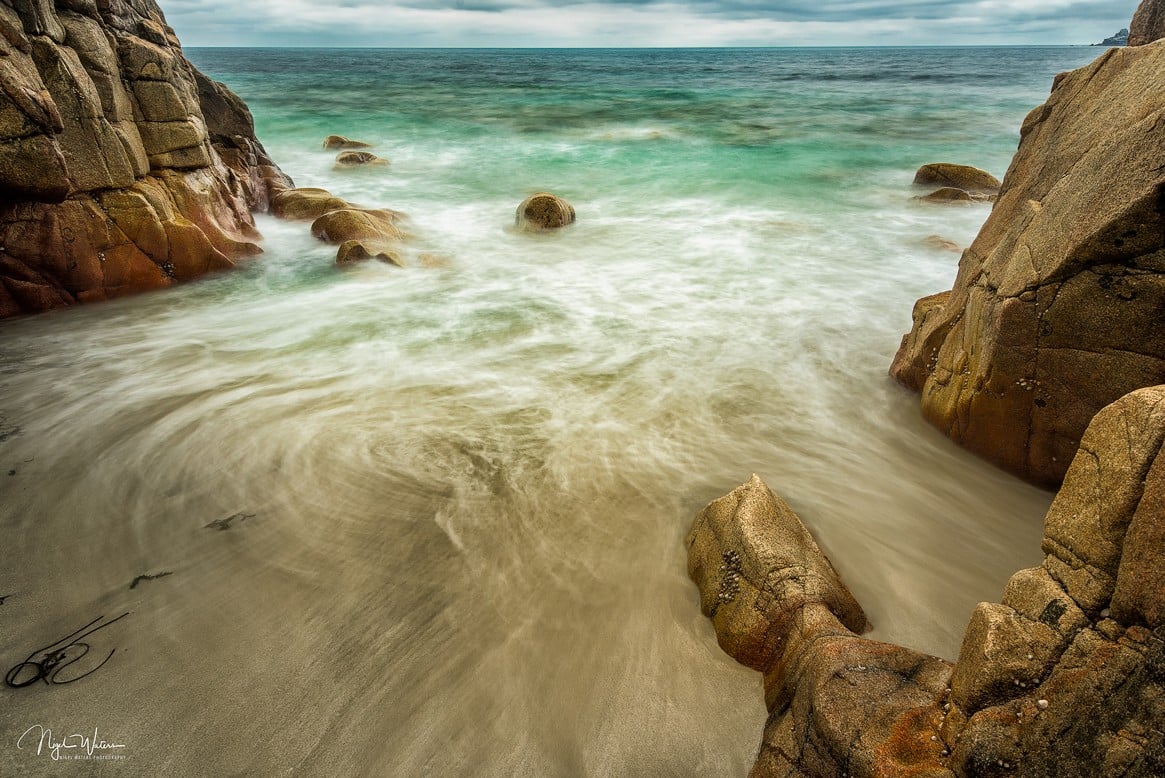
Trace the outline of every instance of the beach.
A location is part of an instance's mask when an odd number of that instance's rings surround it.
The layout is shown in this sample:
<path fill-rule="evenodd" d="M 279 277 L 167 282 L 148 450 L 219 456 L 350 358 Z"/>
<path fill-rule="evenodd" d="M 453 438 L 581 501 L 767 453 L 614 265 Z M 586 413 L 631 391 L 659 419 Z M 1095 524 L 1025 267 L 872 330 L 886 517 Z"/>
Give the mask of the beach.
<path fill-rule="evenodd" d="M 869 615 L 875 637 L 953 660 L 974 604 L 997 598 L 1012 571 L 1038 562 L 1042 519 L 1052 497 L 953 446 L 918 415 L 917 399 L 885 375 L 916 298 L 951 287 L 959 256 L 990 211 L 988 203 L 940 208 L 914 202 L 913 170 L 930 161 L 964 161 L 1003 177 L 1025 113 L 1045 98 L 1054 73 L 1084 64 L 1096 53 L 1080 46 L 1043 48 L 558 51 L 187 50 L 191 61 L 246 99 L 265 147 L 299 186 L 322 186 L 353 202 L 405 212 L 411 265 L 340 268 L 303 225 L 257 216 L 265 252 L 231 271 L 163 292 L 0 322 L 0 628 L 0 656 L 10 665 L 96 618 L 129 615 L 95 634 L 79 670 L 109 660 L 77 684 L 14 690 L 0 713 L 0 738 L 14 742 L 35 725 L 66 734 L 98 730 L 125 760 L 87 761 L 85 774 L 209 774 L 740 775 L 753 763 L 763 708 L 756 675 L 721 653 L 685 572 L 683 536 L 700 507 L 757 472 L 796 508 Z M 512 230 L 515 205 L 542 188 L 567 197 L 579 221 L 560 233 L 533 236 Z M 320 141 L 332 132 L 364 139 L 389 166 L 339 171 Z M 58 761 L 0 749 L 0 775 L 61 774 Z"/>

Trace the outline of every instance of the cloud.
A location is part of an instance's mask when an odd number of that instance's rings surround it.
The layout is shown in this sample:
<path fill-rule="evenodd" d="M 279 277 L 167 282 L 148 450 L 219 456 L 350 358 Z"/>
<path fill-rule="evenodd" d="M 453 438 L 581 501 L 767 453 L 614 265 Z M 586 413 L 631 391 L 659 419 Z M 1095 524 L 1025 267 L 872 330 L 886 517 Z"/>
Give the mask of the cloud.
<path fill-rule="evenodd" d="M 293 0 L 161 0 L 167 17 L 187 45 L 458 46 L 665 46 L 798 45 L 1039 44 L 1096 42 L 1128 24 L 1137 0 L 840 0 L 565 0 Z"/>

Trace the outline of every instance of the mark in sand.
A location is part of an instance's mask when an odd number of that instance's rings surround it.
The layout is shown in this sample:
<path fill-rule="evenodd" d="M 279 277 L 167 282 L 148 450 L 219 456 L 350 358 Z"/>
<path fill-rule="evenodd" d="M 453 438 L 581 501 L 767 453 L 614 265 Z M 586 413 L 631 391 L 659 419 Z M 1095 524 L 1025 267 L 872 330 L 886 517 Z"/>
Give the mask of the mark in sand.
<path fill-rule="evenodd" d="M 255 517 L 255 514 L 237 513 L 226 518 L 213 521 L 204 526 L 204 528 L 213 528 L 221 531 L 225 531 L 232 528 L 232 524 L 236 521 L 240 523 Z"/>
<path fill-rule="evenodd" d="M 156 574 L 148 574 L 138 575 L 129 586 L 131 590 L 135 589 L 141 582 L 154 580 L 169 576 L 173 574 L 171 571 L 164 571 Z"/>
<path fill-rule="evenodd" d="M 128 616 L 130 611 L 97 626 L 92 626 L 103 620 L 104 616 L 97 617 L 79 629 L 48 645 L 35 650 L 22 662 L 10 668 L 5 677 L 5 684 L 12 688 L 23 688 L 43 680 L 46 685 L 62 685 L 75 682 L 97 671 L 111 658 L 117 649 L 113 649 L 97 666 L 75 677 L 64 680 L 58 680 L 61 671 L 85 657 L 91 648 L 90 644 L 81 640 Z"/>

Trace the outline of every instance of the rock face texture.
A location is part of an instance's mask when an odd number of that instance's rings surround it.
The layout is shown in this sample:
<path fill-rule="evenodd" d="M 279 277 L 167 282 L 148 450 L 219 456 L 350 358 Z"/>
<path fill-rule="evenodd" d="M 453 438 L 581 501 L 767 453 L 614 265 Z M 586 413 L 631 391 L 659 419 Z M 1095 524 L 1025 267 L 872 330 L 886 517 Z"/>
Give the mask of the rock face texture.
<path fill-rule="evenodd" d="M 689 540 L 689 572 L 700 588 L 704 612 L 712 617 L 721 645 L 738 660 L 765 673 L 765 693 L 770 715 L 753 775 L 833 778 L 837 776 L 1017 776 L 1071 778 L 1102 775 L 1138 778 L 1165 775 L 1165 571 L 1165 385 L 1133 392 L 1102 411 L 1090 426 L 1045 522 L 1043 565 L 1014 574 L 999 603 L 981 603 L 973 614 L 956 664 L 856 636 L 865 619 L 795 515 L 756 478 L 710 506 L 696 518 Z"/>
<path fill-rule="evenodd" d="M 273 191 L 290 184 L 256 141 L 250 113 L 235 94 L 198 73 L 183 56 L 178 41 L 153 0 L 0 0 L 0 318 L 159 287 L 231 266 L 234 258 L 259 252 L 250 208 L 265 209 Z"/>
<path fill-rule="evenodd" d="M 1128 32 L 1128 46 L 1139 46 L 1151 43 L 1165 36 L 1165 3 L 1160 0 L 1143 0 L 1135 13 Z"/>
<path fill-rule="evenodd" d="M 890 370 L 898 381 L 920 392 L 923 414 L 954 440 L 1024 478 L 1047 485 L 1060 483 L 1090 419 L 1102 408 L 1133 389 L 1165 382 L 1165 193 L 1165 47 L 1111 49 L 1087 67 L 1057 78 L 1049 100 L 1030 114 L 1023 125 L 1021 142 L 992 213 L 973 244 L 964 252 L 952 292 L 921 299 L 915 307 L 913 330 L 906 336 Z"/>

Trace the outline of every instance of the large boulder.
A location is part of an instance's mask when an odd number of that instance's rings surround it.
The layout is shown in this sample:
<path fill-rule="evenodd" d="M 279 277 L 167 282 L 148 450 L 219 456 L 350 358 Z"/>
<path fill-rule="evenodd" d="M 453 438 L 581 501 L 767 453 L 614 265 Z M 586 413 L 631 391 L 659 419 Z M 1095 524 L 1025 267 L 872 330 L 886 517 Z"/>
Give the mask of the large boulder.
<path fill-rule="evenodd" d="M 696 518 L 687 539 L 689 573 L 700 589 L 702 611 L 711 618 L 720 644 L 729 655 L 764 674 L 765 701 L 770 714 L 753 776 L 947 775 L 942 766 L 943 748 L 938 738 L 943 716 L 939 705 L 949 684 L 951 664 L 901 647 L 864 639 L 855 634 L 869 628 L 865 615 L 796 514 L 755 475 L 750 481 L 706 507 Z"/>
<path fill-rule="evenodd" d="M 865 614 L 791 508 L 778 497 L 754 474 L 750 481 L 707 506 L 697 517 L 687 539 L 689 574 L 701 588 L 703 612 L 713 620 L 721 646 L 738 661 L 760 671 L 767 671 L 776 659 L 791 628 L 790 624 L 806 603 L 820 603 L 837 616 L 848 629 L 862 633 L 868 626 Z"/>
<path fill-rule="evenodd" d="M 232 265 L 234 259 L 259 252 L 251 209 L 265 209 L 272 190 L 290 184 L 257 143 L 247 107 L 225 87 L 205 78 L 184 58 L 176 37 L 153 0 L 131 2 L 0 3 L 0 191 L 0 318 L 161 287 Z"/>
<path fill-rule="evenodd" d="M 864 626 L 864 617 L 796 516 L 756 478 L 697 515 L 688 539 L 690 572 L 699 587 L 703 611 L 712 617 L 721 646 L 738 660 L 764 672 L 768 720 L 752 777 L 824 778 L 874 776 L 1084 778 L 1097 775 L 1148 778 L 1165 774 L 1165 565 L 1165 385 L 1132 392 L 1097 415 L 1046 518 L 1043 565 L 1015 573 L 998 603 L 981 603 L 972 614 L 956 665 L 904 648 L 862 639 L 851 628 Z"/>
<path fill-rule="evenodd" d="M 1165 37 L 1165 0 L 1143 0 L 1136 11 L 1128 32 L 1128 46 L 1139 46 L 1148 44 Z"/>
<path fill-rule="evenodd" d="M 930 297 L 916 306 L 914 327 L 904 340 L 890 371 L 901 383 L 920 392 L 923 414 L 953 439 L 1015 473 L 1043 485 L 1056 485 L 1063 477 L 1089 421 L 1102 408 L 1133 389 L 1165 382 L 1165 213 L 1161 207 L 1165 184 L 1165 47 L 1111 49 L 1086 68 L 1058 77 L 1049 100 L 1030 114 L 1022 127 L 1022 139 L 993 211 L 972 245 L 964 252 L 952 292 L 946 298 Z"/>

